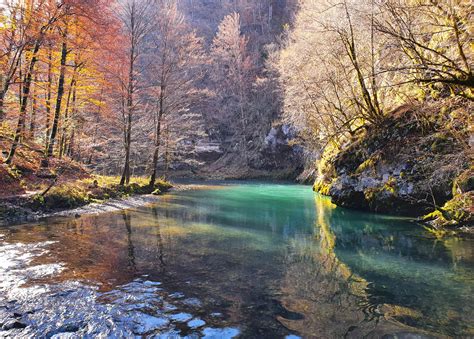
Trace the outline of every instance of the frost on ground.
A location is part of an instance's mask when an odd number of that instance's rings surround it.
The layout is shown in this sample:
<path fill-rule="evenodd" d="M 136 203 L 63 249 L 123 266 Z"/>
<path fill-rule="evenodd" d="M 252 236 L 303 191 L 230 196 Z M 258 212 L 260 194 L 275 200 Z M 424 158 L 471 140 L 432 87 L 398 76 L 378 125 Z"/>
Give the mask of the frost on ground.
<path fill-rule="evenodd" d="M 105 293 L 100 293 L 96 287 L 77 281 L 69 281 L 58 283 L 37 283 L 35 279 L 53 277 L 67 268 L 62 263 L 34 264 L 34 260 L 48 253 L 48 246 L 53 242 L 44 242 L 34 244 L 0 244 L 0 337 L 36 337 L 69 338 L 104 336 L 117 337 L 130 337 L 140 335 L 150 335 L 166 338 L 194 337 L 217 338 L 231 338 L 239 335 L 239 330 L 234 328 L 218 328 L 204 327 L 207 322 L 190 313 L 181 312 L 180 309 L 192 307 L 197 313 L 202 303 L 198 298 L 187 298 L 180 292 L 166 293 L 159 282 L 144 279 L 138 279 Z"/>

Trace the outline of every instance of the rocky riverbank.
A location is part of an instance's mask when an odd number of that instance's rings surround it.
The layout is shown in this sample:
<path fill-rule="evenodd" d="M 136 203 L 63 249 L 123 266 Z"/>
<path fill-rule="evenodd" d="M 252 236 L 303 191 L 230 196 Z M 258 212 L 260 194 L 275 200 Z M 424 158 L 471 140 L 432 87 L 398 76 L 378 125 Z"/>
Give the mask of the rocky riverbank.
<path fill-rule="evenodd" d="M 404 105 L 388 116 L 383 126 L 376 129 L 369 127 L 343 147 L 335 151 L 326 153 L 318 164 L 319 175 L 314 185 L 314 190 L 325 195 L 329 195 L 334 203 L 340 206 L 383 213 L 420 217 L 436 230 L 459 229 L 473 229 L 473 219 L 474 171 L 472 163 L 472 147 L 469 143 L 470 133 L 469 122 L 459 118 L 469 116 L 473 105 L 461 100 L 445 102 L 443 107 L 438 104 L 419 106 Z"/>

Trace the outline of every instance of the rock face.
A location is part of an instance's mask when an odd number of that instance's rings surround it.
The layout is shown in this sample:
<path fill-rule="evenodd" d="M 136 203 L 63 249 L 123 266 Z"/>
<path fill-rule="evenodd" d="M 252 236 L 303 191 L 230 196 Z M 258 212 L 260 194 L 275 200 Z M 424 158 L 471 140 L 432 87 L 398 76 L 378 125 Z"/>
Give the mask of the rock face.
<path fill-rule="evenodd" d="M 459 176 L 472 177 L 472 172 L 469 168 L 469 160 L 468 151 L 463 144 L 464 135 L 460 131 L 432 126 L 428 129 L 419 123 L 413 110 L 403 109 L 386 120 L 383 126 L 376 129 L 368 129 L 365 134 L 354 141 L 326 162 L 314 186 L 315 191 L 331 196 L 333 202 L 339 206 L 392 214 L 411 216 L 421 216 L 431 212 L 453 198 L 453 185 Z"/>
<path fill-rule="evenodd" d="M 200 141 L 195 147 L 196 159 L 199 161 L 206 162 L 210 162 L 215 161 L 220 158 L 223 154 L 223 153 L 220 147 L 220 144 L 215 142 L 208 142 Z"/>
<path fill-rule="evenodd" d="M 303 169 L 303 150 L 301 146 L 291 144 L 295 140 L 296 134 L 290 126 L 286 125 L 276 125 L 271 128 L 265 138 L 263 143 L 250 161 L 250 166 L 254 169 L 268 171 L 280 170 L 288 172 L 288 178 L 295 178 Z"/>

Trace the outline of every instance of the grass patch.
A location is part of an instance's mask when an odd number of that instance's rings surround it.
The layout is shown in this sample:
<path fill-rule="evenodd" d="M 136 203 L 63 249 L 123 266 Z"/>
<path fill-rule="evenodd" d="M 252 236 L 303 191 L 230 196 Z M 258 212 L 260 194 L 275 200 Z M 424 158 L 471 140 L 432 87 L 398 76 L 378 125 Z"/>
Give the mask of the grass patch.
<path fill-rule="evenodd" d="M 33 197 L 32 206 L 35 209 L 59 210 L 79 207 L 94 202 L 102 202 L 114 198 L 120 198 L 133 195 L 150 194 L 158 195 L 169 190 L 172 186 L 170 183 L 163 180 L 157 180 L 154 187 L 149 186 L 148 178 L 140 177 L 131 178 L 130 185 L 120 186 L 120 177 L 114 176 L 102 176 L 96 175 L 89 178 L 74 181 L 57 185 L 53 187 L 44 195 L 38 194 Z"/>

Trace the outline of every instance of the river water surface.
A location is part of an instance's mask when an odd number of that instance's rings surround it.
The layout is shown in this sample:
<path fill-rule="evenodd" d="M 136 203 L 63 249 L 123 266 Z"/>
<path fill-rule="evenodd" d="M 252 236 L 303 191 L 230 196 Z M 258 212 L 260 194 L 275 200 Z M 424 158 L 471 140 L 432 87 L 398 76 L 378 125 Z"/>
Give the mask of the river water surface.
<path fill-rule="evenodd" d="M 75 217 L 48 218 L 39 222 L 0 228 L 0 336 L 31 336 L 65 338 L 104 336 L 117 337 L 146 336 L 167 338 L 190 337 L 223 338 L 285 338 L 308 337 L 329 338 L 352 337 L 474 336 L 474 242 L 450 237 L 439 241 L 420 227 L 404 219 L 356 212 L 334 207 L 327 198 L 314 194 L 308 186 L 248 183 L 200 186 L 193 190 L 174 192 L 162 197 L 156 204 L 125 211 Z"/>

